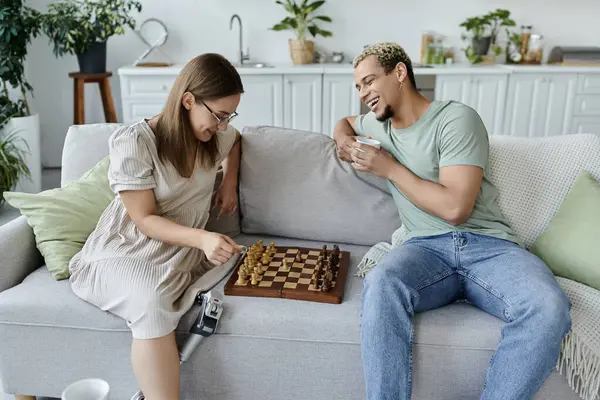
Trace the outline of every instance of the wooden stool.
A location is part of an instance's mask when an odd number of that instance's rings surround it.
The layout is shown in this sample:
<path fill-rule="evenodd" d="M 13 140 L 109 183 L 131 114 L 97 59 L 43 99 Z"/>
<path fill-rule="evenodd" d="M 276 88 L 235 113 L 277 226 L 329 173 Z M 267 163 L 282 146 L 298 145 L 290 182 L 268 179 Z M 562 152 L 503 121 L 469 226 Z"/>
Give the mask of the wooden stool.
<path fill-rule="evenodd" d="M 116 123 L 116 113 L 111 91 L 109 79 L 113 74 L 109 72 L 95 74 L 75 72 L 69 73 L 69 77 L 74 78 L 74 124 L 85 124 L 84 87 L 85 83 L 98 83 L 100 90 L 105 118 L 105 121 L 111 123 Z"/>

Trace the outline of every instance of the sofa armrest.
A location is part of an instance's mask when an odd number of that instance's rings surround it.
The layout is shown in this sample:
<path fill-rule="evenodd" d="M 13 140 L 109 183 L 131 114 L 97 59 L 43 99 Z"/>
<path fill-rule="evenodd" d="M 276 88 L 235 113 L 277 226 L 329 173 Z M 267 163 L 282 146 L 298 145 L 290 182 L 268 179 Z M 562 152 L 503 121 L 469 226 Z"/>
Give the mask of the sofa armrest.
<path fill-rule="evenodd" d="M 0 227 L 0 292 L 8 289 L 20 283 L 28 275 L 43 264 L 43 259 L 36 246 L 34 234 L 31 228 L 28 224 L 25 216 L 21 216 L 1 226 Z"/>

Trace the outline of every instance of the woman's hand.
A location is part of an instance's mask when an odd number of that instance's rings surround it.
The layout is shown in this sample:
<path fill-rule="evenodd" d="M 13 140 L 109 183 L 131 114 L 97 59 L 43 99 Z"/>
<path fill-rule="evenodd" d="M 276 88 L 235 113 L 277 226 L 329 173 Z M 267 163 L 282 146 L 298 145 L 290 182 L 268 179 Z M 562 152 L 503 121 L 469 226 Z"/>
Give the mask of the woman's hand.
<path fill-rule="evenodd" d="M 214 208 L 219 207 L 221 208 L 219 213 L 218 218 L 225 213 L 231 217 L 236 211 L 238 207 L 238 201 L 237 182 L 233 181 L 233 182 L 226 181 L 224 180 L 215 194 L 214 203 Z"/>
<path fill-rule="evenodd" d="M 224 264 L 236 253 L 240 252 L 241 248 L 229 237 L 225 235 L 213 232 L 203 231 L 199 237 L 199 242 L 197 247 L 204 251 L 209 262 L 217 266 Z"/>

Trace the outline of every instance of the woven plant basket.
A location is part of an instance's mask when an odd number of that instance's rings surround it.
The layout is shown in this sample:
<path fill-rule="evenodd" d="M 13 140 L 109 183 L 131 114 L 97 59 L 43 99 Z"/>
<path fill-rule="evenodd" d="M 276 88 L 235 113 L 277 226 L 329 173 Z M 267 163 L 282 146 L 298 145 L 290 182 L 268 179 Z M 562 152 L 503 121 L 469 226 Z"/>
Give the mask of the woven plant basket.
<path fill-rule="evenodd" d="M 307 40 L 297 40 L 289 39 L 289 43 L 290 53 L 292 60 L 294 64 L 308 64 L 313 63 L 314 55 L 314 42 Z"/>

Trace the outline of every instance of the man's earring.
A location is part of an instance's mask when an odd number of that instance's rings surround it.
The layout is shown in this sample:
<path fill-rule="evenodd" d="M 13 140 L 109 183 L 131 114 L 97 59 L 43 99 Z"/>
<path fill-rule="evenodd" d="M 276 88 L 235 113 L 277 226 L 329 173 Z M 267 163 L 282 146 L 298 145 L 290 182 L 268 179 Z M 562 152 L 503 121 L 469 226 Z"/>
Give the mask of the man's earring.
<path fill-rule="evenodd" d="M 399 90 L 401 91 L 403 87 L 403 81 L 400 82 L 400 86 Z"/>

